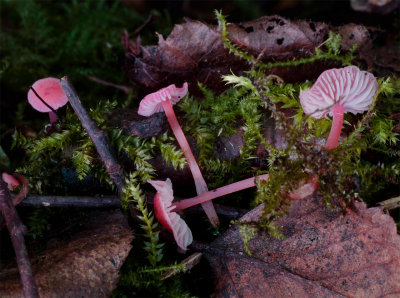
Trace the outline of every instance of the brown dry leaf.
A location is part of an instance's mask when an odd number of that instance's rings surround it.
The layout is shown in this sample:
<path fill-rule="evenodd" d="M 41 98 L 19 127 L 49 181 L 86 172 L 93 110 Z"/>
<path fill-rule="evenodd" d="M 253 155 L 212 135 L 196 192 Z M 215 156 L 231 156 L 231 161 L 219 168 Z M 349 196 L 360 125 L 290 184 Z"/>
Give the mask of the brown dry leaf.
<path fill-rule="evenodd" d="M 131 243 L 133 236 L 126 219 L 119 210 L 111 212 L 95 212 L 80 228 L 85 229 L 68 241 L 57 242 L 57 248 L 48 249 L 32 259 L 32 268 L 40 297 L 108 297 L 116 286 L 119 279 L 119 270 L 128 254 L 131 248 Z M 0 272 L 0 297 L 23 297 L 22 286 L 17 269 Z"/>
<path fill-rule="evenodd" d="M 247 62 L 230 53 L 223 45 L 218 27 L 193 20 L 186 19 L 186 23 L 176 25 L 170 35 L 165 39 L 160 35 L 158 45 L 146 46 L 141 46 L 139 41 L 134 42 L 128 41 L 126 32 L 122 38 L 125 51 L 124 69 L 131 81 L 148 90 L 154 90 L 173 83 L 181 83 L 188 80 L 192 93 L 198 81 L 217 91 L 221 91 L 226 88 L 225 83 L 221 81 L 221 75 L 250 69 Z M 228 25 L 227 29 L 230 39 L 244 50 L 248 51 L 256 57 L 263 52 L 262 61 L 273 61 L 310 55 L 327 37 L 329 28 L 325 23 L 298 21 L 292 22 L 278 16 L 267 16 L 249 22 Z M 305 65 L 294 68 L 272 69 L 267 72 L 282 76 L 286 81 L 299 81 L 315 78 L 325 69 L 338 66 L 338 62 L 328 61 Z"/>
<path fill-rule="evenodd" d="M 221 75 L 233 73 L 240 74 L 250 68 L 247 62 L 232 54 L 224 47 L 218 27 L 186 18 L 186 23 L 176 25 L 170 35 L 165 39 L 160 34 L 158 45 L 142 46 L 139 39 L 130 42 L 128 32 L 123 32 L 122 43 L 125 49 L 125 58 L 123 62 L 123 68 L 130 80 L 148 92 L 154 91 L 170 84 L 181 84 L 188 81 L 191 94 L 198 95 L 197 82 L 201 82 L 209 88 L 217 92 L 223 91 L 228 87 L 221 79 Z M 390 37 L 384 46 L 378 43 L 374 44 L 375 39 L 379 41 L 385 38 L 386 32 L 380 29 L 351 23 L 336 27 L 319 22 L 310 22 L 299 20 L 291 21 L 276 15 L 262 17 L 252 21 L 236 24 L 228 24 L 227 29 L 229 39 L 240 48 L 256 57 L 260 57 L 262 62 L 267 62 L 299 58 L 309 56 L 313 53 L 315 48 L 324 43 L 328 37 L 329 30 L 342 34 L 341 48 L 345 51 L 351 49 L 354 44 L 358 45 L 355 62 L 364 68 L 366 63 L 369 71 L 374 71 L 379 77 L 398 73 L 398 47 L 391 45 Z M 266 70 L 266 74 L 274 74 L 279 76 L 287 82 L 297 82 L 316 79 L 322 71 L 330 68 L 341 67 L 341 63 L 331 60 L 324 60 L 292 67 L 279 67 Z M 388 43 L 390 47 L 388 55 L 388 47 Z"/>
<path fill-rule="evenodd" d="M 243 242 L 237 228 L 232 228 L 209 246 L 202 247 L 203 256 L 210 261 L 216 277 L 216 295 L 226 297 L 307 297 L 343 297 L 400 297 L 400 237 L 397 233 L 396 226 L 392 218 L 382 212 L 382 208 L 366 208 L 364 203 L 356 202 L 353 210 L 348 210 L 345 216 L 340 212 L 327 209 L 319 196 L 296 202 L 291 205 L 289 215 L 281 219 L 278 224 L 286 238 L 284 240 L 272 239 L 264 234 L 257 235 L 248 243 L 253 256 L 247 256 L 243 247 Z M 262 207 L 258 207 L 243 217 L 243 221 L 256 220 L 262 212 Z"/>

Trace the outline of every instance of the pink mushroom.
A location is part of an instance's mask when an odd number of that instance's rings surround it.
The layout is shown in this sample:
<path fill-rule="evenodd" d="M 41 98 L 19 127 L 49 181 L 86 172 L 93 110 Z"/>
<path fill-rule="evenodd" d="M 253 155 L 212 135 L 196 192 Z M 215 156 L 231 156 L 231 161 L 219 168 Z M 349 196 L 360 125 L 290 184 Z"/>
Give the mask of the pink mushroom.
<path fill-rule="evenodd" d="M 183 253 L 186 252 L 187 246 L 191 244 L 193 240 L 192 234 L 190 229 L 187 225 L 185 221 L 175 212 L 174 213 L 175 206 L 171 205 L 174 198 L 173 195 L 172 184 L 169 178 L 165 181 L 154 181 L 150 180 L 148 181 L 157 191 L 156 195 L 154 199 L 154 204 L 155 214 L 160 223 L 169 231 L 172 233 L 178 246 Z"/>
<path fill-rule="evenodd" d="M 176 213 L 176 211 L 185 209 L 203 203 L 228 194 L 255 186 L 255 179 L 267 181 L 269 178 L 269 174 L 265 174 L 259 176 L 250 178 L 203 193 L 193 198 L 185 199 L 175 203 L 172 203 L 174 198 L 173 197 L 172 185 L 169 179 L 165 181 L 147 181 L 156 188 L 157 193 L 154 199 L 154 204 L 155 214 L 160 223 L 168 230 L 172 232 L 179 247 L 184 251 L 186 251 L 186 247 L 192 242 L 192 235 L 189 228 L 183 220 Z M 318 176 L 314 175 L 308 180 L 306 184 L 293 191 L 288 197 L 291 200 L 296 200 L 303 199 L 313 194 L 313 192 L 318 188 Z"/>
<path fill-rule="evenodd" d="M 61 87 L 59 83 L 60 79 L 48 77 L 50 78 L 40 79 L 33 84 L 28 93 L 28 101 L 34 109 L 40 112 L 49 112 L 50 122 L 55 123 L 58 119 L 56 111 L 59 108 L 65 105 L 68 101 L 68 99 Z"/>
<path fill-rule="evenodd" d="M 300 97 L 301 104 L 305 113 L 315 118 L 320 119 L 324 117 L 328 114 L 333 117 L 333 121 L 328 139 L 325 146 L 327 150 L 333 149 L 337 147 L 343 123 L 343 117 L 345 112 L 350 112 L 354 114 L 366 111 L 371 103 L 378 89 L 378 84 L 373 74 L 365 71 L 360 71 L 356 66 L 350 66 L 340 69 L 332 69 L 324 71 L 319 77 L 313 86 L 309 89 L 301 92 Z"/>
<path fill-rule="evenodd" d="M 197 194 L 200 194 L 208 191 L 207 185 L 203 177 L 199 167 L 178 121 L 174 112 L 172 105 L 177 103 L 182 98 L 185 96 L 188 90 L 188 85 L 185 81 L 182 88 L 178 88 L 173 84 L 154 93 L 152 93 L 143 98 L 139 105 L 138 114 L 147 117 L 155 113 L 164 111 L 167 117 L 168 121 L 175 136 L 187 160 L 188 164 L 193 176 L 196 188 Z M 212 225 L 216 227 L 219 223 L 218 217 L 211 201 L 201 204 Z"/>
<path fill-rule="evenodd" d="M 20 185 L 20 182 L 15 178 L 11 175 L 5 172 L 3 172 L 2 175 L 2 179 L 6 184 L 7 182 L 8 188 L 9 190 L 13 190 Z"/>

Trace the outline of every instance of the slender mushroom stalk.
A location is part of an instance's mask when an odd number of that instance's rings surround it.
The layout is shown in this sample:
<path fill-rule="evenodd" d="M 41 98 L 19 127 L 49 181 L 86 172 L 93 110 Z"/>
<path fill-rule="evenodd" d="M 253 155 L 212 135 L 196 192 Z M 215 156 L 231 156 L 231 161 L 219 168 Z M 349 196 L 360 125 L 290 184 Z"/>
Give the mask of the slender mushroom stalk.
<path fill-rule="evenodd" d="M 206 192 L 192 198 L 182 200 L 173 204 L 176 208 L 175 211 L 181 210 L 203 203 L 225 195 L 242 190 L 255 186 L 255 178 L 253 177 L 244 180 L 220 187 L 211 191 Z M 269 173 L 256 177 L 257 179 L 266 181 L 269 177 Z"/>
<path fill-rule="evenodd" d="M 193 239 L 190 229 L 175 211 L 181 210 L 200 204 L 228 194 L 255 186 L 255 179 L 267 181 L 269 178 L 269 174 L 265 174 L 259 176 L 250 178 L 203 193 L 193 198 L 185 199 L 175 203 L 173 203 L 173 194 L 172 185 L 169 179 L 165 181 L 157 181 L 151 180 L 147 181 L 158 191 L 154 199 L 154 206 L 155 214 L 159 222 L 168 230 L 172 233 L 181 251 L 185 252 L 188 245 L 190 245 Z M 305 184 L 295 190 L 287 196 L 288 199 L 293 200 L 298 200 L 303 199 L 313 194 L 318 187 L 318 177 L 315 173 Z"/>
<path fill-rule="evenodd" d="M 187 83 L 185 82 L 182 88 L 176 88 L 176 85 L 171 85 L 156 92 L 148 95 L 142 99 L 137 114 L 148 117 L 154 113 L 164 111 L 173 132 L 182 150 L 187 161 L 195 182 L 196 191 L 198 195 L 208 191 L 207 185 L 203 177 L 199 167 L 175 114 L 172 105 L 178 102 L 187 93 L 188 87 Z M 204 202 L 202 206 L 211 223 L 214 227 L 219 224 L 219 220 L 213 205 L 212 202 Z"/>
<path fill-rule="evenodd" d="M 338 145 L 339 140 L 343 124 L 344 116 L 344 106 L 340 103 L 336 103 L 332 109 L 332 117 L 333 119 L 331 129 L 325 147 L 326 150 L 335 149 Z"/>
<path fill-rule="evenodd" d="M 337 147 L 343 124 L 343 119 L 344 113 L 349 112 L 354 114 L 361 113 L 367 110 L 378 90 L 378 84 L 373 74 L 365 71 L 360 71 L 356 66 L 349 66 L 341 69 L 332 69 L 324 71 L 319 77 L 313 86 L 309 89 L 301 92 L 300 97 L 301 104 L 305 113 L 317 119 L 325 118 L 329 113 L 333 117 L 333 121 L 330 133 L 326 144 L 325 149 L 329 150 Z"/>
<path fill-rule="evenodd" d="M 182 150 L 187 161 L 192 174 L 194 179 L 197 195 L 208 191 L 208 188 L 195 158 L 193 154 L 185 136 L 177 119 L 173 110 L 172 104 L 170 100 L 162 101 L 162 105 L 166 114 L 168 121 L 175 136 Z"/>
<path fill-rule="evenodd" d="M 61 107 L 65 105 L 68 101 L 68 99 L 61 87 L 60 88 L 59 79 L 50 77 L 38 80 L 33 84 L 28 93 L 28 101 L 34 109 L 40 112 L 49 112 L 50 123 L 54 123 L 57 122 L 58 118 L 56 110 Z"/>

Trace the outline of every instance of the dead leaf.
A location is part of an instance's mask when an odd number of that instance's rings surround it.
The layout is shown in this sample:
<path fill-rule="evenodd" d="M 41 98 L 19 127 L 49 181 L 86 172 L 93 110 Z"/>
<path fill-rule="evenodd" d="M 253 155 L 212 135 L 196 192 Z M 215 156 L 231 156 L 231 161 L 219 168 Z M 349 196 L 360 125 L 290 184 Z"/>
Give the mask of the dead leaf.
<path fill-rule="evenodd" d="M 236 73 L 250 68 L 247 63 L 231 53 L 224 47 L 218 27 L 193 20 L 185 19 L 186 23 L 176 25 L 170 35 L 165 40 L 160 34 L 158 45 L 140 46 L 139 41 L 134 42 L 128 41 L 126 32 L 122 38 L 125 51 L 124 69 L 129 79 L 148 91 L 155 90 L 173 83 L 180 85 L 183 81 L 188 81 L 192 92 L 196 92 L 196 86 L 198 81 L 217 92 L 226 89 L 225 83 L 221 81 L 221 75 L 230 73 L 232 71 Z M 267 16 L 249 22 L 228 25 L 227 29 L 230 39 L 241 48 L 251 53 L 256 57 L 262 53 L 261 61 L 272 61 L 310 55 L 318 45 L 320 45 L 327 37 L 329 29 L 325 23 L 300 21 L 292 22 L 278 16 Z M 325 61 L 318 63 L 304 65 L 294 68 L 269 69 L 268 73 L 276 74 L 282 77 L 287 81 L 300 81 L 316 77 L 325 69 L 338 66 L 338 62 Z"/>
<path fill-rule="evenodd" d="M 313 53 L 314 49 L 323 42 L 328 32 L 328 25 L 317 22 L 309 22 L 301 21 L 293 22 L 276 15 L 274 16 L 265 16 L 255 20 L 238 24 L 231 24 L 226 27 L 231 41 L 243 48 L 245 51 L 257 56 L 263 52 L 263 57 L 269 60 L 273 59 L 282 59 L 290 57 L 298 57 Z"/>
<path fill-rule="evenodd" d="M 137 113 L 137 109 L 118 109 L 111 112 L 111 113 L 108 117 L 108 121 L 110 125 L 116 127 L 121 128 L 124 134 L 130 136 L 128 135 L 138 136 L 144 138 L 158 135 L 166 131 L 168 125 L 165 113 L 156 113 L 148 117 L 141 116 Z"/>
<path fill-rule="evenodd" d="M 341 212 L 327 209 L 320 196 L 301 201 L 296 201 L 291 205 L 289 215 L 277 222 L 286 238 L 285 240 L 272 239 L 264 234 L 259 234 L 248 243 L 253 256 L 248 256 L 245 252 L 242 240 L 237 228 L 233 227 L 209 246 L 203 246 L 202 252 L 213 268 L 216 280 L 216 296 L 233 297 L 287 297 L 291 296 L 302 297 L 308 296 L 315 297 L 398 297 L 400 290 L 400 237 L 397 233 L 396 226 L 392 218 L 382 212 L 382 208 L 366 208 L 365 203 L 355 202 L 354 210 L 347 210 L 347 215 L 343 216 Z M 256 220 L 262 212 L 262 207 L 258 207 L 243 217 L 243 221 Z"/>
<path fill-rule="evenodd" d="M 341 44 L 341 48 L 345 50 L 350 50 L 355 43 L 359 49 L 366 50 L 370 50 L 372 46 L 372 41 L 370 37 L 370 34 L 368 30 L 365 26 L 351 23 L 341 26 L 337 32 L 342 36 Z"/>
<path fill-rule="evenodd" d="M 351 6 L 353 10 L 371 13 L 375 13 L 385 15 L 390 13 L 400 6 L 400 1 L 398 0 L 350 0 Z"/>
<path fill-rule="evenodd" d="M 84 230 L 68 241 L 56 242 L 56 248 L 48 249 L 32 259 L 32 268 L 40 297 L 109 297 L 119 281 L 119 270 L 128 254 L 131 248 L 131 243 L 133 236 L 126 219 L 119 210 L 113 212 L 96 212 L 82 225 Z M 4 270 L 0 275 L 0 297 L 19 297 L 23 295 L 19 274 L 17 270 Z"/>

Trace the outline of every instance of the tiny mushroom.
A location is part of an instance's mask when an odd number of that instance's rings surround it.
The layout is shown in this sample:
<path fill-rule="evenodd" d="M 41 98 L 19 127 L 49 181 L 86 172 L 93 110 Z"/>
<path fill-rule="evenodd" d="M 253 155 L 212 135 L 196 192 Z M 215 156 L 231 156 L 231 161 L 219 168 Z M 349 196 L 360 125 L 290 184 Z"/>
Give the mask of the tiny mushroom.
<path fill-rule="evenodd" d="M 155 181 L 151 180 L 147 181 L 157 190 L 157 192 L 154 198 L 154 205 L 155 215 L 160 223 L 169 231 L 172 233 L 179 248 L 182 253 L 186 252 L 187 246 L 191 244 L 193 240 L 192 234 L 190 229 L 187 225 L 185 221 L 174 211 L 175 207 L 171 204 L 174 198 L 173 195 L 172 184 L 169 178 L 165 181 Z"/>
<path fill-rule="evenodd" d="M 301 92 L 300 97 L 301 104 L 305 113 L 315 118 L 320 119 L 324 117 L 329 113 L 333 118 L 333 121 L 328 139 L 324 148 L 329 150 L 337 147 L 343 123 L 343 117 L 345 112 L 350 112 L 354 114 L 366 111 L 371 103 L 378 89 L 378 84 L 373 74 L 365 71 L 361 71 L 355 66 L 349 66 L 339 69 L 332 69 L 324 71 L 319 77 L 313 86 L 309 89 Z"/>
<path fill-rule="evenodd" d="M 172 185 L 169 179 L 165 181 L 158 181 L 150 180 L 148 181 L 157 191 L 154 201 L 155 214 L 159 222 L 168 230 L 173 233 L 175 239 L 179 247 L 184 251 L 186 251 L 186 247 L 192 242 L 192 235 L 189 228 L 180 216 L 176 214 L 176 211 L 185 209 L 214 199 L 228 194 L 256 186 L 255 179 L 266 181 L 269 179 L 269 174 L 264 174 L 259 176 L 253 177 L 224 186 L 218 188 L 211 191 L 208 191 L 192 198 L 182 200 L 178 202 L 172 203 L 173 197 Z M 318 186 L 318 175 L 313 175 L 305 184 L 292 192 L 287 198 L 291 200 L 300 200 L 312 195 Z"/>
<path fill-rule="evenodd" d="M 177 119 L 172 105 L 177 103 L 182 98 L 185 96 L 188 90 L 188 84 L 185 82 L 181 88 L 177 88 L 174 84 L 168 86 L 146 96 L 142 100 L 139 105 L 138 114 L 147 117 L 155 113 L 164 111 L 173 132 L 187 160 L 188 164 L 193 176 L 196 188 L 197 194 L 201 194 L 209 190 L 198 165 L 189 145 L 180 125 Z M 216 227 L 219 223 L 218 217 L 213 206 L 212 202 L 205 202 L 202 206 L 212 225 Z"/>
<path fill-rule="evenodd" d="M 2 175 L 2 179 L 7 185 L 9 190 L 13 190 L 20 185 L 20 182 L 13 176 L 5 172 L 3 172 Z"/>
<path fill-rule="evenodd" d="M 57 115 L 56 110 L 64 105 L 68 102 L 68 98 L 62 89 L 59 83 L 60 79 L 48 77 L 50 78 L 40 79 L 33 84 L 28 93 L 28 101 L 34 109 L 40 112 L 49 112 L 50 122 L 54 124 L 57 120 Z"/>

